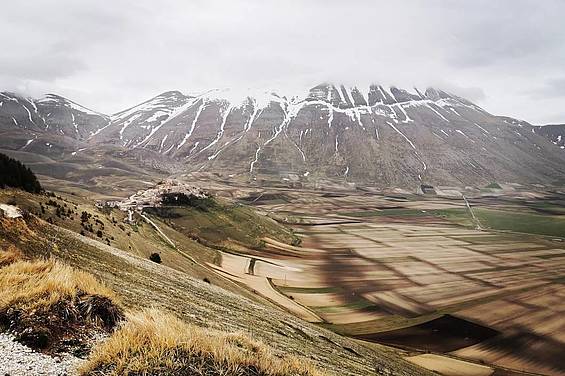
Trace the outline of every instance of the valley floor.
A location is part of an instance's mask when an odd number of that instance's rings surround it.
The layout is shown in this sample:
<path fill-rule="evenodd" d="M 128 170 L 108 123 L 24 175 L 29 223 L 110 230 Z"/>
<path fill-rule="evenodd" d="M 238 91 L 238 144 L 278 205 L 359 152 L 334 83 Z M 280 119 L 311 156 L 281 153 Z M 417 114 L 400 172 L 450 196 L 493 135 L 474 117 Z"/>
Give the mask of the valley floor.
<path fill-rule="evenodd" d="M 343 334 L 368 341 L 392 345 L 414 353 L 431 352 L 450 357 L 443 360 L 415 357 L 410 360 L 434 370 L 446 369 L 433 367 L 451 359 L 465 359 L 478 364 L 469 374 L 484 375 L 486 363 L 493 366 L 488 374 L 538 373 L 550 375 L 565 375 L 562 353 L 565 349 L 565 287 L 563 283 L 565 272 L 565 219 L 561 212 L 563 197 L 541 200 L 499 199 L 476 197 L 468 207 L 463 199 L 417 198 L 350 194 L 330 198 L 320 194 L 279 193 L 276 199 L 258 200 L 253 204 L 290 221 L 303 240 L 300 249 L 271 243 L 271 254 L 261 259 L 245 256 L 224 257 L 219 268 L 228 276 L 255 289 L 263 278 L 270 282 L 271 292 L 260 291 L 299 316 Z"/>

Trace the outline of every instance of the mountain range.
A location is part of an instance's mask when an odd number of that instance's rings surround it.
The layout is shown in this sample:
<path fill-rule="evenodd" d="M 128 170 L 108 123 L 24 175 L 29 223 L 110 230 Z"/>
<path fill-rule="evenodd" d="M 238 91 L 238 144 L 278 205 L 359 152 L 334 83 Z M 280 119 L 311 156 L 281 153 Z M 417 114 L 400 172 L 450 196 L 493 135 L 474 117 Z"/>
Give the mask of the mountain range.
<path fill-rule="evenodd" d="M 564 179 L 565 171 L 565 125 L 535 126 L 520 120 L 491 114 L 470 101 L 436 88 L 407 90 L 375 84 L 365 89 L 325 83 L 314 87 L 302 96 L 289 97 L 270 91 L 251 90 L 239 93 L 229 89 L 209 91 L 199 95 L 186 95 L 178 91 L 165 92 L 138 105 L 111 115 L 91 110 L 68 99 L 51 94 L 37 100 L 6 92 L 0 93 L 0 149 L 8 153 L 38 157 L 71 163 L 83 154 L 96 154 L 102 150 L 116 157 L 131 157 L 164 168 L 175 166 L 176 171 L 200 171 L 213 172 L 223 177 L 258 182 L 299 183 L 317 185 L 327 182 L 352 183 L 382 187 L 414 187 L 424 184 L 451 186 L 482 186 L 492 182 L 556 184 Z M 50 170 L 38 171 L 49 176 Z"/>

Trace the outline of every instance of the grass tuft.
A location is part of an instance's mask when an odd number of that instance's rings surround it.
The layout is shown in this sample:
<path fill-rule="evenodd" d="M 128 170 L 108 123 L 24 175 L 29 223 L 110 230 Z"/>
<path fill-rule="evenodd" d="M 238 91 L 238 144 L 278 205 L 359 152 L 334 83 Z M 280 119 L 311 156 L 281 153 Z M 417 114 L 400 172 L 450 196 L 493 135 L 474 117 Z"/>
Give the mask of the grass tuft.
<path fill-rule="evenodd" d="M 48 309 L 57 303 L 64 300 L 73 300 L 79 295 L 99 295 L 116 301 L 117 298 L 113 291 L 102 284 L 93 276 L 85 272 L 76 270 L 69 266 L 54 260 L 40 260 L 38 261 L 17 261 L 0 269 L 0 310 L 8 308 L 16 308 L 27 311 L 42 309 Z"/>
<path fill-rule="evenodd" d="M 49 352 L 75 350 L 66 347 L 71 337 L 78 348 L 84 350 L 93 331 L 101 331 L 110 332 L 123 317 L 122 309 L 116 304 L 117 298 L 113 292 L 98 281 L 91 275 L 54 260 L 23 261 L 19 260 L 0 268 L 0 326 L 11 331 L 19 341 L 31 347 Z"/>
<path fill-rule="evenodd" d="M 80 371 L 81 376 L 102 375 L 110 376 L 125 375 L 194 375 L 202 376 L 206 375 L 269 376 L 321 376 L 322 374 L 306 362 L 295 357 L 278 357 L 272 354 L 269 347 L 242 334 L 233 334 L 200 328 L 182 321 L 170 314 L 155 309 L 151 309 L 128 315 L 127 319 L 117 331 L 106 341 L 93 350 L 88 361 Z"/>

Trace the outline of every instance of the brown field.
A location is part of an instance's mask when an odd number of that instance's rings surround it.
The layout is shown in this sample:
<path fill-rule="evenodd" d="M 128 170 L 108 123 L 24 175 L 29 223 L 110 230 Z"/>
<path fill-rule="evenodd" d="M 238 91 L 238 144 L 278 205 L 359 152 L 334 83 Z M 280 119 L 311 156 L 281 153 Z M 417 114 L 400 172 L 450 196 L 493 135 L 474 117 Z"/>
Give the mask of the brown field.
<path fill-rule="evenodd" d="M 425 368 L 439 373 L 446 376 L 488 376 L 493 374 L 494 370 L 489 367 L 459 360 L 443 356 L 432 354 L 424 354 L 406 358 L 410 361 Z"/>
<path fill-rule="evenodd" d="M 565 363 L 562 359 L 565 349 L 565 244 L 557 239 L 530 234 L 477 230 L 473 221 L 465 216 L 466 208 L 463 199 L 456 199 L 344 195 L 333 197 L 304 193 L 282 201 L 271 202 L 258 200 L 255 204 L 265 210 L 288 219 L 302 239 L 301 247 L 291 247 L 267 241 L 272 250 L 260 260 L 245 256 L 224 255 L 217 269 L 303 318 L 326 326 L 338 332 L 366 340 L 390 344 L 414 351 L 425 350 L 440 353 L 450 353 L 461 358 L 519 371 L 557 375 L 565 375 Z M 469 374 L 490 374 L 490 369 L 470 367 Z M 499 204 L 505 209 L 518 207 L 515 202 Z"/>

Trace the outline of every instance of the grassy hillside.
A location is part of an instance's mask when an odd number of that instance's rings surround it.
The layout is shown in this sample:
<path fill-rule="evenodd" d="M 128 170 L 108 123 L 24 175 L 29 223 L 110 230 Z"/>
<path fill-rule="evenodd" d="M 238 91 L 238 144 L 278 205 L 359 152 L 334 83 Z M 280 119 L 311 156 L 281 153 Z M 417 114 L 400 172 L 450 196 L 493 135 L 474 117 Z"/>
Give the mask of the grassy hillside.
<path fill-rule="evenodd" d="M 225 201 L 216 199 L 209 199 L 206 202 L 192 206 L 167 206 L 159 208 L 151 208 L 145 209 L 146 213 L 157 217 L 172 228 L 189 237 L 197 240 L 201 243 L 213 246 L 233 248 L 239 246 L 250 249 L 259 250 L 265 246 L 263 238 L 269 237 L 287 244 L 298 244 L 300 240 L 293 232 L 265 215 L 261 215 L 254 209 L 238 204 L 229 203 Z"/>
<path fill-rule="evenodd" d="M 23 260 L 24 256 L 12 245 L 5 251 L 0 251 L 0 330 L 8 330 L 19 341 L 35 349 L 54 354 L 73 352 L 77 355 L 88 356 L 88 362 L 82 366 L 81 375 L 107 375 L 156 374 L 181 375 L 185 374 L 204 375 L 217 374 L 291 376 L 319 376 L 324 375 L 304 360 L 291 356 L 281 358 L 273 356 L 269 347 L 242 334 L 213 331 L 185 323 L 166 311 L 151 309 L 130 313 L 124 317 L 116 295 L 91 275 L 54 260 Z M 92 337 L 97 334 L 104 340 L 93 342 Z M 120 323 L 118 330 L 112 331 Z"/>
<path fill-rule="evenodd" d="M 251 294 L 247 289 L 232 283 L 212 272 L 205 266 L 207 262 L 212 262 L 219 257 L 219 252 L 169 227 L 157 218 L 153 217 L 154 221 L 167 236 L 174 241 L 176 247 L 172 247 L 144 218 L 137 214 L 134 217 L 134 223 L 124 223 L 126 214 L 116 209 L 96 208 L 91 201 L 74 195 L 61 194 L 49 194 L 37 195 L 13 189 L 0 190 L 0 203 L 10 203 L 35 216 L 29 220 L 35 224 L 39 219 L 82 235 L 86 238 L 102 242 L 137 256 L 148 259 L 152 253 L 158 253 L 164 265 L 174 268 L 199 279 L 205 279 L 215 284 L 252 298 L 262 300 L 257 296 Z M 0 247 L 14 242 L 36 254 L 48 255 L 51 251 L 42 239 L 32 236 L 28 233 L 29 229 L 20 229 L 16 227 L 2 231 L 2 224 L 0 221 Z"/>
<path fill-rule="evenodd" d="M 365 375 L 374 373 L 376 369 L 388 369 L 399 375 L 428 375 L 426 371 L 403 360 L 397 351 L 380 346 L 366 347 L 360 343 L 303 321 L 270 305 L 258 304 L 258 300 L 252 300 L 240 294 L 235 294 L 217 286 L 192 277 L 188 270 L 151 262 L 145 257 L 139 257 L 103 243 L 91 236 L 82 236 L 73 231 L 49 223 L 32 215 L 25 219 L 0 218 L 0 246 L 11 244 L 17 246 L 25 257 L 53 257 L 76 268 L 89 272 L 115 291 L 126 309 L 133 310 L 156 307 L 172 313 L 186 323 L 214 330 L 245 333 L 252 338 L 270 344 L 275 357 L 295 356 L 308 359 L 324 372 L 337 375 Z M 170 229 L 174 240 L 181 236 Z M 193 270 L 202 270 L 196 261 Z"/>

